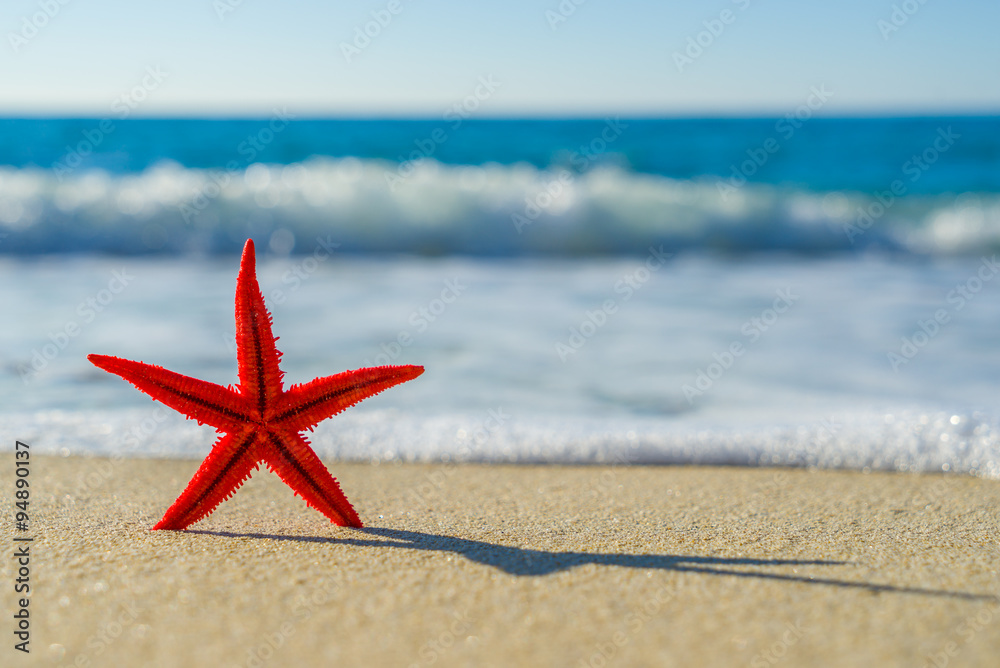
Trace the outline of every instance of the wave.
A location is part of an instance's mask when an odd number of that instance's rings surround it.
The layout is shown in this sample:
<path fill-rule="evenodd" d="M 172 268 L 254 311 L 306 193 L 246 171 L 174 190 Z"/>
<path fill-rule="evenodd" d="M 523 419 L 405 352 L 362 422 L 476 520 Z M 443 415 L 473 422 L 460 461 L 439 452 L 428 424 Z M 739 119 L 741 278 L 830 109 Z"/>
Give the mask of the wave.
<path fill-rule="evenodd" d="M 0 254 L 87 253 L 142 254 L 236 253 L 249 235 L 279 254 L 306 254 L 334 243 L 341 252 L 437 255 L 514 256 L 528 255 L 579 256 L 646 253 L 649 247 L 662 245 L 668 250 L 728 253 L 781 252 L 804 254 L 880 251 L 922 254 L 971 254 L 1000 249 L 1000 194 L 907 195 L 903 193 L 818 192 L 711 177 L 683 180 L 632 172 L 617 166 L 602 166 L 580 173 L 562 169 L 542 169 L 526 164 L 445 165 L 429 159 L 403 164 L 380 160 L 316 158 L 287 165 L 252 164 L 221 169 L 193 169 L 165 161 L 138 173 L 114 174 L 98 169 L 69 171 L 0 167 Z"/>
<path fill-rule="evenodd" d="M 483 415 L 457 414 L 414 418 L 392 410 L 358 411 L 338 417 L 336 426 L 321 424 L 309 438 L 322 458 L 378 464 L 391 462 L 646 465 L 708 465 L 961 474 L 1000 480 L 1000 421 L 994 416 L 940 412 L 903 411 L 836 415 L 811 424 L 741 425 L 697 427 L 650 419 L 606 419 L 548 416 L 484 422 Z M 89 456 L 191 458 L 205 457 L 217 435 L 213 430 L 164 411 L 134 410 L 102 411 L 87 410 L 12 414 L 5 417 L 13 431 L 39 453 Z"/>

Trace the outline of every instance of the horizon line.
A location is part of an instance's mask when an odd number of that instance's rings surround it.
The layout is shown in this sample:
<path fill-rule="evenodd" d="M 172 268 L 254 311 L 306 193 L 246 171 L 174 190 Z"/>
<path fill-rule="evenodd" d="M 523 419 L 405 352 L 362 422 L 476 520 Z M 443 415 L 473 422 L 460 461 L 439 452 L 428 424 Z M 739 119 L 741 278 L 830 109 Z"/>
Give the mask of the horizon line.
<path fill-rule="evenodd" d="M 488 121 L 603 121 L 609 118 L 621 118 L 634 121 L 681 120 L 770 120 L 784 118 L 788 110 L 775 111 L 721 112 L 716 110 L 707 112 L 649 113 L 644 112 L 630 113 L 613 112 L 605 113 L 579 113 L 487 114 L 463 119 L 463 122 Z M 39 111 L 14 114 L 0 110 L 0 121 L 31 120 L 79 120 L 83 121 L 111 119 L 116 122 L 129 121 L 253 121 L 269 120 L 270 115 L 253 113 L 246 114 L 208 113 L 201 114 L 177 113 L 131 115 L 125 118 L 117 118 L 113 115 L 64 114 Z M 852 110 L 815 115 L 812 120 L 907 120 L 957 118 L 1000 118 L 1000 108 L 993 110 L 950 110 L 946 111 L 918 110 Z M 293 121 L 383 121 L 428 122 L 446 120 L 440 115 L 423 114 L 363 113 L 305 113 L 296 116 L 289 112 Z"/>

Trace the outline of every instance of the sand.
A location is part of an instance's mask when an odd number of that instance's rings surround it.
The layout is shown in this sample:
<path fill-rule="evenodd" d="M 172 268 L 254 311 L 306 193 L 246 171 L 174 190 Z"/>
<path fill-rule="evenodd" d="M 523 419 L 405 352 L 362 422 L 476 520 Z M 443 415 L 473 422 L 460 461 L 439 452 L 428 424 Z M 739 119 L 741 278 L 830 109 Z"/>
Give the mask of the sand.
<path fill-rule="evenodd" d="M 329 464 L 368 527 L 357 531 L 333 526 L 269 472 L 261 471 L 235 496 L 187 532 L 149 532 L 198 467 L 197 461 L 80 459 L 36 456 L 31 460 L 31 530 L 31 547 L 30 656 L 13 650 L 11 614 L 5 614 L 3 665 L 57 666 L 712 666 L 997 666 L 1000 655 L 999 483 L 965 477 L 731 468 Z M 14 560 L 4 559 L 4 609 L 16 610 Z M 13 480 L 13 453 L 0 464 L 5 481 Z M 12 527 L 12 497 L 3 520 Z"/>

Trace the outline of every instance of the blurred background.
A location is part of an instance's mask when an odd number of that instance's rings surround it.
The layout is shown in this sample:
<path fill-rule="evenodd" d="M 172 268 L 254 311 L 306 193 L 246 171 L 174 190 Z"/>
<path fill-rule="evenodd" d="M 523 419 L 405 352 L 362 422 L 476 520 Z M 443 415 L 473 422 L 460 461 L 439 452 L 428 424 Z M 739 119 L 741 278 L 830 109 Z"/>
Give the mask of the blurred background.
<path fill-rule="evenodd" d="M 0 304 L 5 310 L 0 397 L 11 435 L 52 451 L 167 456 L 204 454 L 213 437 L 86 362 L 90 351 L 140 359 L 223 384 L 236 382 L 231 300 L 240 250 L 248 237 L 257 244 L 262 289 L 274 318 L 288 383 L 374 364 L 424 363 L 424 377 L 356 407 L 314 434 L 321 455 L 378 462 L 420 459 L 776 465 L 961 472 L 1000 478 L 1000 345 L 1000 263 L 1000 49 L 993 33 L 1000 6 L 987 0 L 812 3 L 744 0 L 686 3 L 515 0 L 507 3 L 184 0 L 175 3 L 16 1 L 4 5 L 0 77 Z"/>

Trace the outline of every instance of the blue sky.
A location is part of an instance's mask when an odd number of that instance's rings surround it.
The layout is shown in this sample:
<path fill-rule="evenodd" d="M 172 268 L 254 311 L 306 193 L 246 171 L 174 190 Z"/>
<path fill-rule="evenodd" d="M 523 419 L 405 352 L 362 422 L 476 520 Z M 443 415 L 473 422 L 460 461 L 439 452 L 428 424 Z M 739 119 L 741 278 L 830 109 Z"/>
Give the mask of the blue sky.
<path fill-rule="evenodd" d="M 845 0 L 830 2 L 779 0 L 717 0 L 701 2 L 574 0 L 459 1 L 455 0 L 386 0 L 347 2 L 252 0 L 62 0 L 6 0 L 0 18 L 0 114 L 106 116 L 114 101 L 149 79 L 149 68 L 162 74 L 135 105 L 134 116 L 260 116 L 279 106 L 299 115 L 436 116 L 474 92 L 481 76 L 500 84 L 478 110 L 481 116 L 598 115 L 725 115 L 781 113 L 805 102 L 813 86 L 834 92 L 822 113 L 1000 113 L 1000 4 L 994 0 Z M 387 24 L 367 43 L 354 41 L 376 12 Z M 703 48 L 687 47 L 700 38 Z M 345 55 L 344 44 L 358 49 Z"/>

